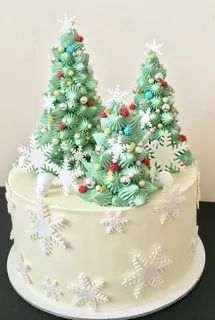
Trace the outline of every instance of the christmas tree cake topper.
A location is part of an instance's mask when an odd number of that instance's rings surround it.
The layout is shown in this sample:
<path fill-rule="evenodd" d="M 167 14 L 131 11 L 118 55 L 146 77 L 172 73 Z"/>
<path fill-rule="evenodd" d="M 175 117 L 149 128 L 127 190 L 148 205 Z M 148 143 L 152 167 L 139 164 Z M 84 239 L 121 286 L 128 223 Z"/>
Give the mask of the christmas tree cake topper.
<path fill-rule="evenodd" d="M 157 182 L 152 183 L 150 177 L 150 162 L 148 158 L 148 153 L 144 146 L 143 133 L 140 127 L 140 118 L 134 104 L 127 106 L 125 100 L 126 92 L 121 91 L 118 85 L 115 90 L 109 90 L 111 97 L 108 101 L 107 109 L 100 113 L 102 131 L 94 134 L 96 142 L 96 147 L 91 153 L 91 162 L 85 162 L 86 172 L 86 182 L 79 187 L 79 192 L 85 200 L 93 202 L 103 206 L 139 206 L 145 204 L 150 194 L 159 188 Z"/>
<path fill-rule="evenodd" d="M 148 142 L 146 147 L 149 152 L 149 156 L 151 165 L 151 178 L 154 179 L 158 177 L 157 173 L 162 171 L 168 171 L 172 173 L 179 172 L 192 163 L 193 158 L 188 146 L 186 136 L 181 133 L 181 129 L 178 124 L 178 112 L 174 105 L 173 89 L 166 80 L 166 71 L 162 64 L 159 61 L 158 55 L 161 55 L 162 44 L 157 44 L 155 39 L 151 44 L 146 44 L 148 50 L 145 52 L 146 60 L 141 67 L 141 72 L 139 77 L 137 80 L 137 87 L 134 91 L 134 102 L 136 107 L 139 111 L 140 117 L 140 124 L 145 136 L 148 135 Z"/>
<path fill-rule="evenodd" d="M 20 151 L 21 155 L 19 161 L 20 166 L 28 171 L 33 170 L 39 174 L 48 172 L 62 178 L 62 169 L 64 176 L 64 182 L 67 180 L 64 190 L 68 191 L 67 185 L 71 186 L 74 184 L 67 181 L 72 175 L 65 177 L 65 166 L 68 171 L 76 171 L 73 175 L 79 177 L 81 172 L 84 168 L 81 162 L 89 157 L 89 153 L 94 147 L 94 143 L 93 134 L 99 124 L 99 119 L 98 114 L 102 111 L 100 98 L 97 96 L 96 89 L 97 83 L 93 76 L 93 72 L 89 64 L 89 57 L 84 48 L 83 36 L 78 33 L 75 27 L 75 23 L 74 18 L 65 16 L 61 23 L 62 23 L 60 43 L 52 48 L 53 55 L 51 68 L 52 72 L 48 90 L 44 96 L 44 108 L 38 125 L 31 139 L 29 148 L 20 147 Z"/>

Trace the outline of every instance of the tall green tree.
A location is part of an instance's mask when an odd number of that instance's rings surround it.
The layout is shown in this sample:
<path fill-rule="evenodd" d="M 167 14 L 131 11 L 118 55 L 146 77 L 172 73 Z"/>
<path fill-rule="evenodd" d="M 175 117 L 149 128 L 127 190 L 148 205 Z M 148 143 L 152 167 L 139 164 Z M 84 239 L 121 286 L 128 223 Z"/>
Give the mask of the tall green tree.
<path fill-rule="evenodd" d="M 181 129 L 178 123 L 178 112 L 175 106 L 174 99 L 174 91 L 166 79 L 167 74 L 166 70 L 159 60 L 161 45 L 156 44 L 155 40 L 151 45 L 147 44 L 148 49 L 146 53 L 146 57 L 145 61 L 141 67 L 140 75 L 137 81 L 136 89 L 134 89 L 134 103 L 139 111 L 140 117 L 140 124 L 146 138 L 148 136 L 148 148 L 151 153 L 151 164 L 154 165 L 154 170 L 166 171 L 177 172 L 183 169 L 187 165 L 191 165 L 193 158 L 188 146 L 186 136 L 181 133 Z"/>
<path fill-rule="evenodd" d="M 59 167 L 66 166 L 67 170 L 79 168 L 84 169 L 82 165 L 83 160 L 89 157 L 89 153 L 94 147 L 95 143 L 93 134 L 99 125 L 99 119 L 98 115 L 102 109 L 100 99 L 96 93 L 97 82 L 94 78 L 92 69 L 89 64 L 89 56 L 85 50 L 83 36 L 78 33 L 75 27 L 74 19 L 66 16 L 62 22 L 61 36 L 59 43 L 52 48 L 51 73 L 48 89 L 44 97 L 44 108 L 37 127 L 31 139 L 29 148 L 20 147 L 21 157 L 21 166 L 28 170 L 34 170 L 37 172 L 50 171 L 59 174 Z"/>

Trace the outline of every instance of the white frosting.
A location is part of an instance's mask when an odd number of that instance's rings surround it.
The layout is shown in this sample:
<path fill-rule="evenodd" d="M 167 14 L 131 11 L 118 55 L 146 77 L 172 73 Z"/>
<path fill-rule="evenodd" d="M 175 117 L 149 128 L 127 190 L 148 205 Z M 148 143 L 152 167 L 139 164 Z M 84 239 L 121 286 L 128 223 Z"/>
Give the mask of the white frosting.
<path fill-rule="evenodd" d="M 174 214 L 170 214 L 165 223 L 161 223 L 160 211 L 155 209 L 160 202 L 164 205 L 164 193 L 160 191 L 156 192 L 145 206 L 134 208 L 122 208 L 100 207 L 93 203 L 86 203 L 76 195 L 64 196 L 59 188 L 52 188 L 42 200 L 48 205 L 50 221 L 63 221 L 63 229 L 58 231 L 60 236 L 65 240 L 65 248 L 54 244 L 50 254 L 46 255 L 41 250 L 40 239 L 31 237 L 31 230 L 34 225 L 27 215 L 25 210 L 37 209 L 41 198 L 37 197 L 35 192 L 36 176 L 30 173 L 25 173 L 18 167 L 13 168 L 9 176 L 9 185 L 12 190 L 13 201 L 16 207 L 13 222 L 13 231 L 16 248 L 22 251 L 23 257 L 28 263 L 31 273 L 32 289 L 36 295 L 43 295 L 45 299 L 52 299 L 52 294 L 48 296 L 42 284 L 48 278 L 51 285 L 59 285 L 60 293 L 57 300 L 53 299 L 53 304 L 69 304 L 79 301 L 79 307 L 87 308 L 91 305 L 101 311 L 120 310 L 124 308 L 135 307 L 159 298 L 167 291 L 177 286 L 192 264 L 193 248 L 193 240 L 196 235 L 196 213 L 197 171 L 195 166 L 189 166 L 185 172 L 174 176 L 173 186 L 180 185 L 180 200 L 175 209 Z M 144 296 L 141 291 L 136 300 L 134 292 L 136 284 L 123 286 L 123 281 L 128 280 L 135 263 L 135 256 L 145 260 L 146 272 L 141 271 L 144 276 Z M 75 291 L 76 296 L 72 296 L 68 289 L 73 284 L 78 284 L 83 274 L 89 279 L 89 287 L 81 291 Z M 162 254 L 158 259 L 150 256 L 159 250 L 162 248 Z M 163 283 L 157 281 L 153 288 L 153 278 L 158 274 Z M 93 289 L 95 285 L 100 286 L 96 295 Z M 168 268 L 161 269 L 163 263 L 168 264 Z M 114 211 L 118 212 L 114 221 Z M 141 278 L 138 273 L 135 278 Z"/>

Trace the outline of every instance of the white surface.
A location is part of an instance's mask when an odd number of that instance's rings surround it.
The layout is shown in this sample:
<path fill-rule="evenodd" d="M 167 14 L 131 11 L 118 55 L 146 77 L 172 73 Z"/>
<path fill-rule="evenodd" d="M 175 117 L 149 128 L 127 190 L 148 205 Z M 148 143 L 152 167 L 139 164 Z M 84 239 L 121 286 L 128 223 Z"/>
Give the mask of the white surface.
<path fill-rule="evenodd" d="M 9 185 L 12 190 L 12 199 L 15 205 L 15 212 L 13 220 L 13 231 L 16 248 L 22 250 L 25 261 L 31 269 L 31 275 L 34 293 L 39 295 L 44 293 L 41 283 L 48 277 L 57 281 L 64 294 L 58 304 L 71 306 L 72 296 L 68 295 L 67 287 L 72 283 L 77 283 L 81 273 L 85 274 L 92 280 L 100 279 L 105 281 L 103 292 L 108 298 L 110 302 L 103 304 L 98 304 L 98 311 L 110 311 L 141 306 L 160 299 L 169 292 L 170 288 L 175 287 L 189 270 L 192 264 L 194 241 L 196 237 L 196 224 L 197 172 L 195 166 L 189 166 L 185 172 L 174 176 L 174 186 L 180 184 L 180 195 L 184 197 L 184 201 L 180 205 L 177 217 L 170 216 L 163 225 L 160 221 L 163 211 L 155 212 L 157 203 L 165 200 L 161 190 L 154 194 L 145 206 L 134 208 L 122 208 L 122 215 L 129 220 L 124 227 L 124 232 L 115 232 L 111 234 L 106 234 L 105 226 L 100 221 L 106 217 L 105 212 L 114 209 L 99 206 L 94 203 L 87 203 L 74 194 L 69 197 L 65 197 L 58 188 L 52 188 L 44 199 L 48 206 L 51 222 L 61 220 L 63 228 L 59 232 L 66 244 L 66 248 L 62 248 L 53 243 L 52 251 L 48 255 L 41 251 L 41 240 L 30 236 L 37 229 L 36 220 L 31 221 L 26 213 L 32 210 L 38 214 L 39 199 L 35 195 L 36 176 L 22 171 L 19 167 L 15 167 L 9 174 Z M 123 287 L 124 279 L 131 274 L 133 268 L 132 257 L 139 254 L 147 260 L 150 254 L 153 258 L 152 250 L 157 246 L 162 246 L 162 255 L 151 265 L 158 269 L 164 259 L 170 258 L 173 262 L 168 269 L 162 268 L 159 273 L 164 282 L 162 287 L 153 289 L 147 283 L 145 295 L 135 299 L 134 294 L 135 286 Z M 47 235 L 48 244 L 52 244 L 52 239 Z"/>
<path fill-rule="evenodd" d="M 119 0 L 93 0 L 89 1 L 71 0 L 58 1 L 48 0 L 31 1 L 27 0 L 14 1 L 9 0 L 0 2 L 1 74 L 0 80 L 1 92 L 1 115 L 0 138 L 1 153 L 0 162 L 0 185 L 5 182 L 11 164 L 16 158 L 16 152 L 18 145 L 25 143 L 32 131 L 42 109 L 42 94 L 47 88 L 50 65 L 50 48 L 58 37 L 59 26 L 56 21 L 66 12 L 78 18 L 78 28 L 85 38 L 87 50 L 90 54 L 96 77 L 99 81 L 99 92 L 104 99 L 107 95 L 105 89 L 120 83 L 123 89 L 131 89 L 135 84 L 144 56 L 145 47 L 144 43 L 156 38 L 164 44 L 162 60 L 168 70 L 168 79 L 176 90 L 176 106 L 180 112 L 181 124 L 189 139 L 193 152 L 198 160 L 202 176 L 202 200 L 215 200 L 215 193 L 214 189 L 215 173 L 214 167 L 215 159 L 214 137 L 215 133 L 214 81 L 215 67 L 214 61 L 215 51 L 215 0 L 200 1 L 190 0 L 173 1 L 169 0 L 156 1 L 136 0 L 129 1 Z"/>
<path fill-rule="evenodd" d="M 46 298 L 42 296 L 35 296 L 29 287 L 25 286 L 16 274 L 15 264 L 14 249 L 12 248 L 9 254 L 7 266 L 8 274 L 11 283 L 13 287 L 20 296 L 32 305 L 46 312 L 65 318 L 97 319 L 119 319 L 132 318 L 145 315 L 157 311 L 166 307 L 182 298 L 191 291 L 200 278 L 204 269 L 205 261 L 205 250 L 200 238 L 198 238 L 198 242 L 196 250 L 196 254 L 191 268 L 184 278 L 181 281 L 179 286 L 174 288 L 165 295 L 161 299 L 154 301 L 149 304 L 144 304 L 144 306 L 112 312 L 89 312 L 76 309 L 72 309 L 67 307 L 61 307 L 56 304 L 54 305 Z"/>

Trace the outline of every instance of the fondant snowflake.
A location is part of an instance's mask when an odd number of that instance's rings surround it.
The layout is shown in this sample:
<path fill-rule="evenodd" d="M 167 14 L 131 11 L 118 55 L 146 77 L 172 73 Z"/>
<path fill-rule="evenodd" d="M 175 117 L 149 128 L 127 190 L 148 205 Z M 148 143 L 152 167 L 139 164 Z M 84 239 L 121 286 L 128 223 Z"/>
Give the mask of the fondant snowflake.
<path fill-rule="evenodd" d="M 185 199 L 185 197 L 180 194 L 180 185 L 176 185 L 171 188 L 164 187 L 163 192 L 163 199 L 159 201 L 155 204 L 154 211 L 159 214 L 161 215 L 160 220 L 161 224 L 163 224 L 170 218 L 176 219 L 180 214 L 181 212 L 181 208 L 180 208 L 182 203 Z"/>
<path fill-rule="evenodd" d="M 133 256 L 132 260 L 133 268 L 132 273 L 123 280 L 122 285 L 126 287 L 131 286 L 135 288 L 133 293 L 135 298 L 138 299 L 142 293 L 144 295 L 146 290 L 151 287 L 154 288 L 159 288 L 164 285 L 164 281 L 161 276 L 161 273 L 168 269 L 172 263 L 172 260 L 162 256 L 162 250 L 161 246 L 156 246 L 148 257 L 144 258 L 139 254 Z"/>
<path fill-rule="evenodd" d="M 59 23 L 62 25 L 60 31 L 62 33 L 69 33 L 74 31 L 75 29 L 75 17 L 70 17 L 65 14 L 63 20 L 59 20 Z"/>
<path fill-rule="evenodd" d="M 56 219 L 52 219 L 50 215 L 49 209 L 47 205 L 41 202 L 36 210 L 34 209 L 27 209 L 26 212 L 30 219 L 32 223 L 32 229 L 30 234 L 31 240 L 39 240 L 40 242 L 41 249 L 44 254 L 48 255 L 52 253 L 53 244 L 61 248 L 65 249 L 65 243 L 60 234 L 59 231 L 64 228 L 63 219 L 61 218 Z"/>
<path fill-rule="evenodd" d="M 68 195 L 70 194 L 72 190 L 76 191 L 78 185 L 77 180 L 83 173 L 81 172 L 80 168 L 73 170 L 70 169 L 69 159 L 65 158 L 63 162 L 62 167 L 57 167 L 59 168 L 55 171 L 57 174 L 53 181 L 53 185 L 58 186 L 62 186 L 62 187 L 64 194 Z"/>
<path fill-rule="evenodd" d="M 29 148 L 21 146 L 19 147 L 19 151 L 21 155 L 19 158 L 19 164 L 21 167 L 27 171 L 35 170 L 38 174 L 44 171 L 45 169 L 50 170 L 54 170 L 56 169 L 56 165 L 50 162 L 48 158 L 52 149 L 52 145 L 51 144 L 47 144 L 42 146 L 41 147 L 33 134 L 30 139 L 30 146 Z"/>
<path fill-rule="evenodd" d="M 141 110 L 139 112 L 140 116 L 140 120 L 141 128 L 143 129 L 147 127 L 147 128 L 151 128 L 152 127 L 151 116 L 151 110 L 149 108 L 145 111 Z"/>
<path fill-rule="evenodd" d="M 152 50 L 154 52 L 158 55 L 162 55 L 162 53 L 160 49 L 162 49 L 163 45 L 164 44 L 159 44 L 155 41 L 157 40 L 155 38 L 151 44 L 146 43 L 146 46 L 148 50 Z"/>
<path fill-rule="evenodd" d="M 110 97 L 107 101 L 107 104 L 109 104 L 113 102 L 119 106 L 125 105 L 127 102 L 126 103 L 126 98 L 128 94 L 128 92 L 127 91 L 123 91 L 121 90 L 119 85 L 116 85 L 115 89 L 109 89 L 107 90 L 110 95 Z"/>
<path fill-rule="evenodd" d="M 47 111 L 49 113 L 53 110 L 55 106 L 54 105 L 55 97 L 51 96 L 51 95 L 49 92 L 46 96 L 45 94 L 43 98 L 44 101 L 43 106 Z"/>
<path fill-rule="evenodd" d="M 79 283 L 77 284 L 72 284 L 68 286 L 68 288 L 72 295 L 72 303 L 79 306 L 86 305 L 91 309 L 96 310 L 97 304 L 106 303 L 108 302 L 108 297 L 102 293 L 102 291 L 104 287 L 104 281 L 102 280 L 98 280 L 90 281 L 90 279 L 83 273 L 82 272 L 79 276 Z"/>
<path fill-rule="evenodd" d="M 194 258 L 196 254 L 196 250 L 198 242 L 198 234 L 199 226 L 195 226 L 194 230 L 194 234 L 192 239 L 191 242 L 191 255 L 192 259 Z"/>
<path fill-rule="evenodd" d="M 7 205 L 8 213 L 11 215 L 12 229 L 10 233 L 10 239 L 13 240 L 14 238 L 14 232 L 13 228 L 14 222 L 15 209 L 15 205 L 13 201 L 12 195 L 12 191 L 8 183 L 7 182 L 5 183 L 6 191 L 5 196 L 7 201 Z"/>
<path fill-rule="evenodd" d="M 63 292 L 60 287 L 58 282 L 55 280 L 51 280 L 49 277 L 42 282 L 42 287 L 45 289 L 47 297 L 52 298 L 52 297 L 57 301 L 63 296 Z"/>
<path fill-rule="evenodd" d="M 172 144 L 171 136 L 169 132 L 168 131 L 164 131 L 163 135 L 160 139 L 155 141 L 149 142 L 145 145 L 146 149 L 148 150 L 150 154 L 150 158 L 151 166 L 155 166 L 160 171 L 169 171 L 170 169 L 171 168 L 178 171 L 181 171 L 185 169 L 183 162 L 179 159 L 179 155 L 183 153 L 187 150 L 188 150 L 188 146 L 186 142 L 180 142 L 179 144 L 175 145 Z"/>
<path fill-rule="evenodd" d="M 198 166 L 197 169 L 197 178 L 196 185 L 197 183 L 196 198 L 196 205 L 197 209 L 199 209 L 200 199 L 201 201 L 201 196 L 200 181 L 200 171 L 198 170 Z"/>
<path fill-rule="evenodd" d="M 82 146 L 79 146 L 77 150 L 73 150 L 72 154 L 72 158 L 77 166 L 79 166 L 82 162 L 86 160 L 86 153 L 83 149 Z"/>
<path fill-rule="evenodd" d="M 31 275 L 31 269 L 27 263 L 26 262 L 24 258 L 23 252 L 19 249 L 18 249 L 16 253 L 16 262 L 17 268 L 16 268 L 19 274 L 20 274 L 23 281 L 28 284 L 32 284 Z"/>
<path fill-rule="evenodd" d="M 118 162 L 120 160 L 124 159 L 125 155 L 126 150 L 127 152 L 127 147 L 123 142 L 123 138 L 121 136 L 117 136 L 117 137 L 110 138 L 108 141 L 109 147 L 107 151 L 108 153 L 112 155 L 112 158 L 113 162 Z"/>
<path fill-rule="evenodd" d="M 109 234 L 117 232 L 123 232 L 123 226 L 128 223 L 128 218 L 124 216 L 123 215 L 121 210 L 111 210 L 106 213 L 106 217 L 105 218 L 101 220 L 101 222 L 106 228 L 105 230 L 107 234 Z"/>

